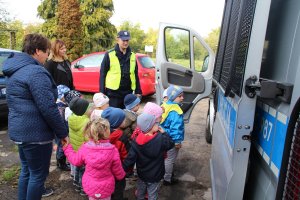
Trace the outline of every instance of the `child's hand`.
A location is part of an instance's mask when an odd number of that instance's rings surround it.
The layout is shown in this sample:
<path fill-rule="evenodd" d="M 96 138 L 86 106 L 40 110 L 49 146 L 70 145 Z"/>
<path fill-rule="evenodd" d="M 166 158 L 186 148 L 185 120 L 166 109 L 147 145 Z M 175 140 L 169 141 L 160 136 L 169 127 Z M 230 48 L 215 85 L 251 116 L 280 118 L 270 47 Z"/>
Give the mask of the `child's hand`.
<path fill-rule="evenodd" d="M 160 126 L 159 125 L 158 130 L 160 133 L 165 133 L 165 130 Z"/>
<path fill-rule="evenodd" d="M 182 147 L 181 143 L 177 143 L 179 144 L 175 144 L 175 148 L 178 149 L 180 149 Z"/>
<path fill-rule="evenodd" d="M 64 148 L 66 146 L 70 143 L 69 138 L 70 137 L 64 137 L 66 138 L 61 139 L 61 142 Z"/>

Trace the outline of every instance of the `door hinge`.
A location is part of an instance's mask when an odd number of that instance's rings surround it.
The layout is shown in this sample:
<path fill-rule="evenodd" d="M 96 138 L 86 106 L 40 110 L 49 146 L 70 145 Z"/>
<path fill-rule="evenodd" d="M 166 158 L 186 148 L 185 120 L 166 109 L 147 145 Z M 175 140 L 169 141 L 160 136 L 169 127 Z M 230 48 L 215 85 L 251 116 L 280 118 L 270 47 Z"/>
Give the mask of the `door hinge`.
<path fill-rule="evenodd" d="M 260 98 L 271 99 L 276 99 L 283 102 L 288 103 L 290 103 L 292 95 L 293 89 L 293 85 L 289 83 L 283 83 L 272 80 L 264 79 L 257 80 L 257 76 L 253 75 L 246 80 L 245 89 L 245 91 L 246 95 L 250 98 L 254 98 L 257 94 Z"/>

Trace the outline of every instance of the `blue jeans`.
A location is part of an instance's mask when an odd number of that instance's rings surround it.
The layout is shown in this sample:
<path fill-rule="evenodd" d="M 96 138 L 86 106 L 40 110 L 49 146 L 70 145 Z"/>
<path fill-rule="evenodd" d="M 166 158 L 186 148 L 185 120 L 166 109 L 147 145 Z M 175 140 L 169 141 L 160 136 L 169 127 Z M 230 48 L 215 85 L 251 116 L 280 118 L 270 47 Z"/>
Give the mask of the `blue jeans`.
<path fill-rule="evenodd" d="M 45 190 L 44 184 L 47 177 L 49 173 L 50 162 L 52 151 L 52 142 L 47 144 L 19 144 L 18 147 L 19 151 L 19 155 L 21 162 L 21 172 L 19 177 L 18 196 L 18 200 L 40 200 L 42 195 Z"/>
<path fill-rule="evenodd" d="M 59 138 L 55 137 L 55 143 L 57 144 L 56 157 L 57 160 L 66 158 L 66 157 L 64 153 L 61 141 Z"/>
<path fill-rule="evenodd" d="M 145 198 L 146 193 L 148 193 L 148 200 L 157 200 L 158 198 L 158 193 L 160 185 L 160 182 L 148 183 L 150 182 L 145 182 L 140 179 L 138 179 L 137 184 L 137 200 L 144 200 Z"/>
<path fill-rule="evenodd" d="M 85 169 L 85 166 L 83 166 L 79 167 L 75 166 L 74 177 L 74 182 L 80 186 L 82 189 L 82 177 L 84 173 Z"/>

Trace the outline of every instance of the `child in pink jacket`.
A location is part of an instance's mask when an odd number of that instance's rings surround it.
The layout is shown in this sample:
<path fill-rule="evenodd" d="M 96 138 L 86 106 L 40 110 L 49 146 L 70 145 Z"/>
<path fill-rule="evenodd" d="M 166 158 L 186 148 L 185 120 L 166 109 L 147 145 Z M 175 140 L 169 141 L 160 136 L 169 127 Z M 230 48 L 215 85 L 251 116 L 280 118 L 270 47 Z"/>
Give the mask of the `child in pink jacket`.
<path fill-rule="evenodd" d="M 98 118 L 88 123 L 85 129 L 85 134 L 89 139 L 89 141 L 83 144 L 76 153 L 73 149 L 71 145 L 67 143 L 67 141 L 64 142 L 64 152 L 68 159 L 71 164 L 78 166 L 85 165 L 85 171 L 82 178 L 82 185 L 84 192 L 88 195 L 90 200 L 109 200 L 114 190 L 115 184 L 115 179 L 120 180 L 125 177 L 125 173 L 122 167 L 118 151 L 114 145 L 110 144 L 108 139 L 110 134 L 110 127 L 109 123 L 106 119 Z"/>

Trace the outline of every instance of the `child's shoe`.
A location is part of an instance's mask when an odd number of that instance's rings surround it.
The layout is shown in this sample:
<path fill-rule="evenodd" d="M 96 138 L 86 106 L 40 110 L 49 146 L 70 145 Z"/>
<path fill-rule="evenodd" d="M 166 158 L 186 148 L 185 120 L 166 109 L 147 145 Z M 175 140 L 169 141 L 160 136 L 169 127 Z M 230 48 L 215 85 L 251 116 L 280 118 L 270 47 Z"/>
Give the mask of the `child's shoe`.
<path fill-rule="evenodd" d="M 73 184 L 75 186 L 75 190 L 76 192 L 80 192 L 82 188 L 81 187 L 79 184 L 74 181 Z"/>
<path fill-rule="evenodd" d="M 178 179 L 174 178 L 172 178 L 170 182 L 165 180 L 163 181 L 163 185 L 166 186 L 170 186 L 178 183 Z"/>
<path fill-rule="evenodd" d="M 146 193 L 144 198 L 147 199 L 148 199 L 148 193 Z M 135 196 L 137 199 L 137 188 L 135 191 Z"/>
<path fill-rule="evenodd" d="M 83 196 L 87 196 L 85 192 L 84 193 L 83 189 L 80 190 L 80 195 Z"/>

